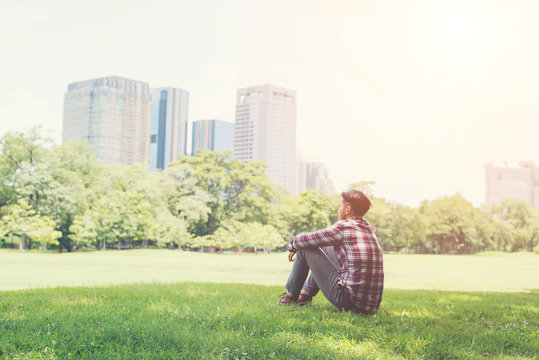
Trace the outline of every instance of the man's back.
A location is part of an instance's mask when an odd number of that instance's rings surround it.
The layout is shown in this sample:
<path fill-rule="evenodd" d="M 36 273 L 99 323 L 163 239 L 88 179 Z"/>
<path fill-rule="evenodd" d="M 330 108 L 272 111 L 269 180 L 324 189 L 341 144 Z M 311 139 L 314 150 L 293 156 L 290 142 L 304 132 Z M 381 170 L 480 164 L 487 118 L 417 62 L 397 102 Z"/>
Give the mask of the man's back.
<path fill-rule="evenodd" d="M 348 219 L 339 221 L 343 224 L 339 226 L 343 234 L 342 245 L 334 247 L 341 266 L 343 284 L 347 289 L 351 298 L 358 310 L 368 313 L 372 313 L 378 309 L 382 298 L 384 277 L 383 268 L 383 251 L 377 240 L 373 229 L 368 222 L 361 218 L 357 217 L 352 217 Z"/>

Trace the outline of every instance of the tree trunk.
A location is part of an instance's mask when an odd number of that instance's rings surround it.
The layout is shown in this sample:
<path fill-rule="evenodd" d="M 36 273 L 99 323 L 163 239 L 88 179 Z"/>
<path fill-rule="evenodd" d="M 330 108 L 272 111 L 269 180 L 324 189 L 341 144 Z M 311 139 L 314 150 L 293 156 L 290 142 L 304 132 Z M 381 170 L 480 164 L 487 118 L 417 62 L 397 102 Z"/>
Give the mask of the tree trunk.
<path fill-rule="evenodd" d="M 117 250 L 121 250 L 121 240 L 119 239 L 117 243 Z"/>
<path fill-rule="evenodd" d="M 26 237 L 24 233 L 21 233 L 20 242 L 19 250 L 24 252 L 25 248 Z"/>
<path fill-rule="evenodd" d="M 43 242 L 43 251 L 46 251 L 47 249 L 46 245 L 48 244 L 45 242 Z"/>

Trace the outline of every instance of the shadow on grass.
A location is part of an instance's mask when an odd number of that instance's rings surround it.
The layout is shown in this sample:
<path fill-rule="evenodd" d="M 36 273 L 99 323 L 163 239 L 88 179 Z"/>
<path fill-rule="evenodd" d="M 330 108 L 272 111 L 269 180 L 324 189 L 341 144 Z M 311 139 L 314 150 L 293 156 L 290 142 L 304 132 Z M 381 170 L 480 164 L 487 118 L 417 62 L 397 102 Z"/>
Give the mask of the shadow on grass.
<path fill-rule="evenodd" d="M 439 359 L 531 358 L 539 352 L 537 336 L 539 329 L 539 300 L 536 294 L 394 290 L 386 290 L 380 311 L 376 315 L 367 317 L 351 313 L 339 312 L 320 295 L 309 308 L 274 306 L 283 288 L 233 284 L 180 283 L 176 284 L 148 284 L 93 288 L 64 288 L 0 292 L 0 357 L 116 358 L 255 359 L 275 358 L 280 359 L 375 359 L 416 358 Z"/>

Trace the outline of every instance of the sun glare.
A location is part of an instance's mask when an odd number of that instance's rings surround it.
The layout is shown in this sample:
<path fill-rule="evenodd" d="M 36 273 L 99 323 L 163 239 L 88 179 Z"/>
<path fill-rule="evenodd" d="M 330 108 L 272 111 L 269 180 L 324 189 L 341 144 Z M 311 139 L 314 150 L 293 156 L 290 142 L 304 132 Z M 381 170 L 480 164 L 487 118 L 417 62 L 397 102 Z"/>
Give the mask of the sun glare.
<path fill-rule="evenodd" d="M 487 33 L 488 23 L 484 15 L 475 9 L 464 9 L 448 9 L 437 14 L 432 19 L 432 40 L 436 43 L 436 47 L 440 49 L 444 54 L 454 57 L 466 57 L 478 55 L 485 49 L 488 41 L 488 31 Z"/>

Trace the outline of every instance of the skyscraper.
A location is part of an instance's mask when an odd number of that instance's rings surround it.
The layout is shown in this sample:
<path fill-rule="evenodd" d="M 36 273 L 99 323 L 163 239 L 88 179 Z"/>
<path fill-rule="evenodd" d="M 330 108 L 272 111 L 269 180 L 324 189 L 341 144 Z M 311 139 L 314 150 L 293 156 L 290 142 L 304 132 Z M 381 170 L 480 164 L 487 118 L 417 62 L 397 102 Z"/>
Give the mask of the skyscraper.
<path fill-rule="evenodd" d="M 113 76 L 109 76 L 70 84 L 64 98 L 63 142 L 74 141 L 82 141 L 91 144 L 98 160 L 106 164 L 130 164 L 147 161 L 148 155 L 148 140 L 151 96 L 148 83 Z"/>
<path fill-rule="evenodd" d="M 297 159 L 297 173 L 296 171 L 297 177 L 297 193 L 300 194 L 304 192 L 305 192 L 307 179 L 306 180 L 307 172 L 307 164 L 305 159 L 301 156 L 300 155 Z"/>
<path fill-rule="evenodd" d="M 519 163 L 519 168 L 506 166 L 502 167 L 495 166 L 491 163 L 485 164 L 486 180 L 486 204 L 489 206 L 506 198 L 520 199 L 529 202 L 534 209 L 539 210 L 539 169 L 534 162 L 524 161 Z"/>
<path fill-rule="evenodd" d="M 192 141 L 192 148 L 191 153 L 194 155 L 196 149 L 210 150 L 213 151 L 223 151 L 228 150 L 232 152 L 233 148 L 234 132 L 234 125 L 235 124 L 219 120 L 198 120 L 193 122 Z"/>
<path fill-rule="evenodd" d="M 324 163 L 320 162 L 306 162 L 306 188 L 322 190 L 320 191 L 325 194 L 330 196 L 335 194 L 335 189 L 333 183 L 329 177 L 328 171 Z"/>
<path fill-rule="evenodd" d="M 290 193 L 294 194 L 297 192 L 296 173 L 296 91 L 270 85 L 263 85 L 239 89 L 237 93 L 236 114 L 236 120 L 234 132 L 234 158 L 246 162 L 256 160 L 268 163 L 267 172 L 275 184 L 282 186 Z"/>
<path fill-rule="evenodd" d="M 188 113 L 189 93 L 183 89 L 167 87 L 152 89 L 151 123 L 150 128 L 149 163 L 149 167 L 150 171 L 167 168 L 168 164 L 187 154 L 188 128 Z"/>

